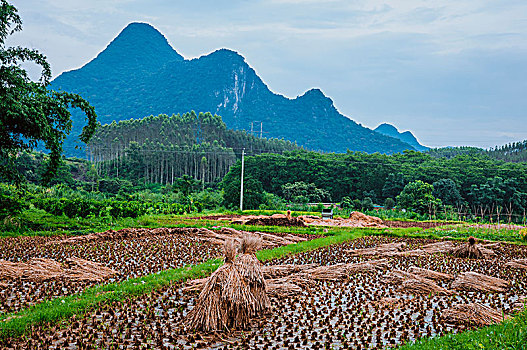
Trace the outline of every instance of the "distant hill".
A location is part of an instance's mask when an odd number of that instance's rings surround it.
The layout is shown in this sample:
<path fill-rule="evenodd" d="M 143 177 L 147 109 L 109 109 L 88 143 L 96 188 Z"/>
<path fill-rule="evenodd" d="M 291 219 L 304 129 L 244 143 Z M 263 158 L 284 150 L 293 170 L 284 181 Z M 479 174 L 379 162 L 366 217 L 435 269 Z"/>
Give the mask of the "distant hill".
<path fill-rule="evenodd" d="M 141 118 L 151 115 L 184 113 L 192 110 L 221 115 L 228 128 L 249 130 L 251 122 L 257 121 L 262 123 L 265 137 L 281 138 L 292 141 L 308 149 L 335 152 L 358 151 L 388 153 L 400 152 L 414 147 L 398 138 L 389 137 L 362 126 L 339 113 L 331 100 L 320 89 L 312 89 L 293 100 L 272 92 L 240 54 L 224 48 L 196 59 L 186 60 L 171 47 L 165 37 L 149 24 L 141 23 L 131 23 L 94 59 L 80 69 L 63 73 L 52 82 L 52 88 L 78 93 L 94 105 L 102 124 L 133 118 Z M 83 156 L 85 154 L 73 148 L 74 143 L 71 137 L 65 145 L 67 155 Z M 80 133 L 82 114 L 73 112 L 74 134 Z"/>
<path fill-rule="evenodd" d="M 395 126 L 387 123 L 383 123 L 373 130 L 379 133 L 399 139 L 404 142 L 409 144 L 416 150 L 421 151 L 425 151 L 429 149 L 429 148 L 420 144 L 416 138 L 410 131 L 400 132 L 398 130 Z"/>

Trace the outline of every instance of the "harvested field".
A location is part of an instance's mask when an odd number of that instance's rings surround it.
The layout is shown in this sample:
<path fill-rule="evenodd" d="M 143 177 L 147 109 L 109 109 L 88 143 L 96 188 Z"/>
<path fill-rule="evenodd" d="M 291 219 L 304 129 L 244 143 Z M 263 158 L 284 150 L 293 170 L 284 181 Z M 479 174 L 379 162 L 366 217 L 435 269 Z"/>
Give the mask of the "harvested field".
<path fill-rule="evenodd" d="M 0 259 L 10 263 L 26 263 L 35 259 L 51 259 L 57 264 L 68 264 L 69 259 L 81 258 L 116 271 L 118 275 L 105 279 L 108 283 L 146 275 L 168 269 L 198 264 L 209 259 L 222 256 L 222 244 L 226 236 L 237 238 L 236 232 L 227 232 L 223 235 L 218 231 L 212 231 L 204 229 L 176 229 L 130 229 L 76 237 L 61 236 L 49 237 L 21 237 L 0 239 Z M 97 278 L 79 278 L 78 271 L 72 270 L 71 276 L 76 278 L 49 278 L 35 279 L 2 277 L 4 271 L 0 263 L 0 313 L 17 311 L 41 301 L 77 293 L 100 282 Z M 315 236 L 261 234 L 266 237 L 264 248 L 272 247 L 317 237 Z M 57 271 L 57 275 L 63 272 Z"/>
<path fill-rule="evenodd" d="M 503 250 L 492 259 L 467 259 L 438 254 L 419 256 L 392 256 L 383 258 L 387 269 L 375 268 L 352 272 L 341 278 L 315 280 L 301 290 L 284 284 L 295 285 L 298 281 L 286 279 L 271 299 L 272 310 L 270 315 L 253 320 L 249 330 L 215 333 L 189 332 L 184 323 L 185 316 L 194 308 L 199 291 L 183 291 L 184 285 L 175 284 L 154 293 L 105 306 L 100 310 L 71 321 L 64 329 L 47 329 L 36 327 L 29 338 L 17 340 L 13 347 L 26 348 L 38 343 L 49 349 L 100 347 L 112 343 L 127 348 L 158 348 L 181 349 L 202 348 L 225 349 L 229 348 L 280 349 L 321 349 L 327 346 L 336 349 L 379 349 L 398 345 L 421 337 L 434 336 L 476 328 L 475 324 L 457 322 L 465 316 L 457 316 L 451 311 L 478 312 L 484 322 L 495 322 L 498 314 L 511 312 L 521 301 L 527 287 L 527 274 L 525 270 L 505 266 L 510 260 L 527 258 L 527 247 L 502 244 Z M 435 241 L 428 239 L 365 237 L 351 242 L 285 257 L 267 262 L 266 266 L 278 266 L 276 275 L 281 274 L 287 264 L 303 265 L 314 264 L 321 266 L 352 264 L 370 261 L 372 257 L 353 256 L 349 251 L 367 248 L 389 243 L 405 243 L 408 249 L 419 249 Z M 454 291 L 452 295 L 423 294 L 411 289 L 402 289 L 385 281 L 385 276 L 396 269 L 409 275 L 433 281 L 438 286 L 452 292 L 452 277 L 468 272 L 475 272 L 510 281 L 511 286 L 502 292 Z M 294 268 L 299 275 L 313 269 Z M 467 309 L 464 305 L 482 305 L 480 309 Z"/>
<path fill-rule="evenodd" d="M 387 227 L 396 228 L 405 228 L 416 227 L 426 229 L 443 226 L 455 224 L 458 224 L 455 222 L 421 222 L 409 221 L 387 220 L 383 220 L 383 224 Z"/>

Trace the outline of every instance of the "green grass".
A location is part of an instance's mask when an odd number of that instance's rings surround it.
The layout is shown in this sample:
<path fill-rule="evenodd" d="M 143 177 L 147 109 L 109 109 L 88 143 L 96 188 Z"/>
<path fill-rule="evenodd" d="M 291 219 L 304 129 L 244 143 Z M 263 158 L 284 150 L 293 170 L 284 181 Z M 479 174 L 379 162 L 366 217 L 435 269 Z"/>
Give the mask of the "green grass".
<path fill-rule="evenodd" d="M 39 209 L 30 209 L 22 212 L 21 214 L 7 222 L 0 222 L 0 237 L 35 236 L 74 235 L 82 235 L 97 232 L 103 232 L 111 229 L 116 230 L 128 228 L 186 227 L 190 226 L 197 227 L 205 227 L 209 228 L 216 225 L 227 226 L 240 229 L 242 227 L 248 231 L 255 231 L 254 226 L 230 225 L 228 221 L 221 221 L 209 219 L 188 219 L 192 217 L 208 216 L 223 213 L 211 212 L 195 213 L 180 215 L 146 215 L 136 218 L 118 218 L 100 217 L 78 218 L 70 218 L 66 216 L 56 216 Z M 278 211 L 244 211 L 243 215 L 271 215 Z M 295 212 L 295 216 L 313 213 Z M 307 229 L 305 233 L 314 233 L 314 229 Z M 264 232 L 276 232 L 274 228 Z M 290 230 L 288 232 L 294 232 Z"/>
<path fill-rule="evenodd" d="M 492 228 L 477 227 L 473 227 L 466 224 L 461 225 L 451 225 L 432 228 L 423 231 L 423 234 L 429 234 L 439 238 L 444 237 L 450 237 L 456 239 L 465 239 L 471 236 L 481 239 L 496 241 L 502 241 L 523 244 L 527 244 L 525 237 L 521 235 L 517 229 L 513 229 L 490 227 Z"/>
<path fill-rule="evenodd" d="M 21 336 L 29 331 L 32 325 L 55 323 L 74 315 L 81 315 L 98 307 L 103 304 L 151 292 L 175 282 L 179 282 L 208 275 L 218 268 L 222 263 L 220 259 L 213 259 L 198 265 L 168 270 L 134 279 L 130 279 L 122 282 L 96 286 L 87 289 L 81 293 L 40 303 L 16 313 L 0 315 L 0 340 Z M 350 229 L 341 231 L 339 234 L 272 249 L 259 251 L 257 255 L 260 260 L 264 261 L 318 248 L 351 240 L 371 233 L 375 230 L 363 229 Z"/>
<path fill-rule="evenodd" d="M 460 350 L 481 349 L 527 349 L 527 310 L 524 311 L 511 320 L 498 324 L 478 329 L 477 330 L 454 334 L 448 334 L 440 337 L 421 339 L 414 343 L 410 343 L 398 348 L 401 350 L 448 350 L 456 349 Z"/>

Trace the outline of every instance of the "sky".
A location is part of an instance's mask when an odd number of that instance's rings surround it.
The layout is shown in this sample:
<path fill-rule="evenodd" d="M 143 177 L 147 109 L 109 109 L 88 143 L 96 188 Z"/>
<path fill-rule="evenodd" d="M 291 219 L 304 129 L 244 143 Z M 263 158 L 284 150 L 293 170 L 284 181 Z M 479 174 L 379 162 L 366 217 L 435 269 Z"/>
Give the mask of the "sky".
<path fill-rule="evenodd" d="M 417 0 L 391 1 L 371 0 L 271 0 L 265 1 L 233 0 L 198 0 L 188 1 L 166 0 L 18 0 L 12 1 L 22 18 L 24 29 L 9 38 L 7 44 L 36 48 L 47 56 L 55 76 L 80 67 L 95 57 L 130 22 L 148 22 L 163 33 L 175 50 L 188 59 L 198 57 L 220 48 L 228 48 L 239 52 L 273 92 L 293 98 L 312 88 L 319 88 L 334 101 L 336 108 L 343 114 L 365 126 L 373 128 L 384 122 L 392 123 L 401 131 L 411 130 L 422 144 L 433 147 L 468 145 L 484 148 L 527 139 L 527 0 Z"/>

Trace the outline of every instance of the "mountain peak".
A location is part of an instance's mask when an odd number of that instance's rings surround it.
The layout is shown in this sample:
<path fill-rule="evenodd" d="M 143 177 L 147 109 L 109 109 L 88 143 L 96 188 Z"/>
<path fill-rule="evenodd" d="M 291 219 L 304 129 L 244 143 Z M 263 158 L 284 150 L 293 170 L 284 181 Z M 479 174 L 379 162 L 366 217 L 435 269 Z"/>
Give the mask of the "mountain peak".
<path fill-rule="evenodd" d="M 428 147 L 421 145 L 415 137 L 410 131 L 400 132 L 398 130 L 395 126 L 387 123 L 383 123 L 373 130 L 384 135 L 390 136 L 401 140 L 402 141 L 407 143 L 419 151 L 424 151 L 428 149 Z"/>
<path fill-rule="evenodd" d="M 245 63 L 245 59 L 242 55 L 235 51 L 230 49 L 225 48 L 221 48 L 214 51 L 206 56 L 201 57 L 204 58 L 224 60 L 229 61 L 233 63 L 236 62 Z"/>
<path fill-rule="evenodd" d="M 321 89 L 317 88 L 311 88 L 305 92 L 303 96 L 321 96 L 326 97 Z"/>
<path fill-rule="evenodd" d="M 399 133 L 398 129 L 394 126 L 390 124 L 386 123 L 383 123 L 378 126 L 378 127 L 374 129 L 375 131 L 387 134 L 392 134 Z"/>
<path fill-rule="evenodd" d="M 180 60 L 185 59 L 171 47 L 167 40 L 158 30 L 148 23 L 132 22 L 125 27 L 96 58 L 91 61 L 87 66 L 102 65 L 110 66 L 116 69 L 120 69 L 125 70 L 137 68 L 147 65 L 151 67 L 161 66 L 169 61 Z"/>

